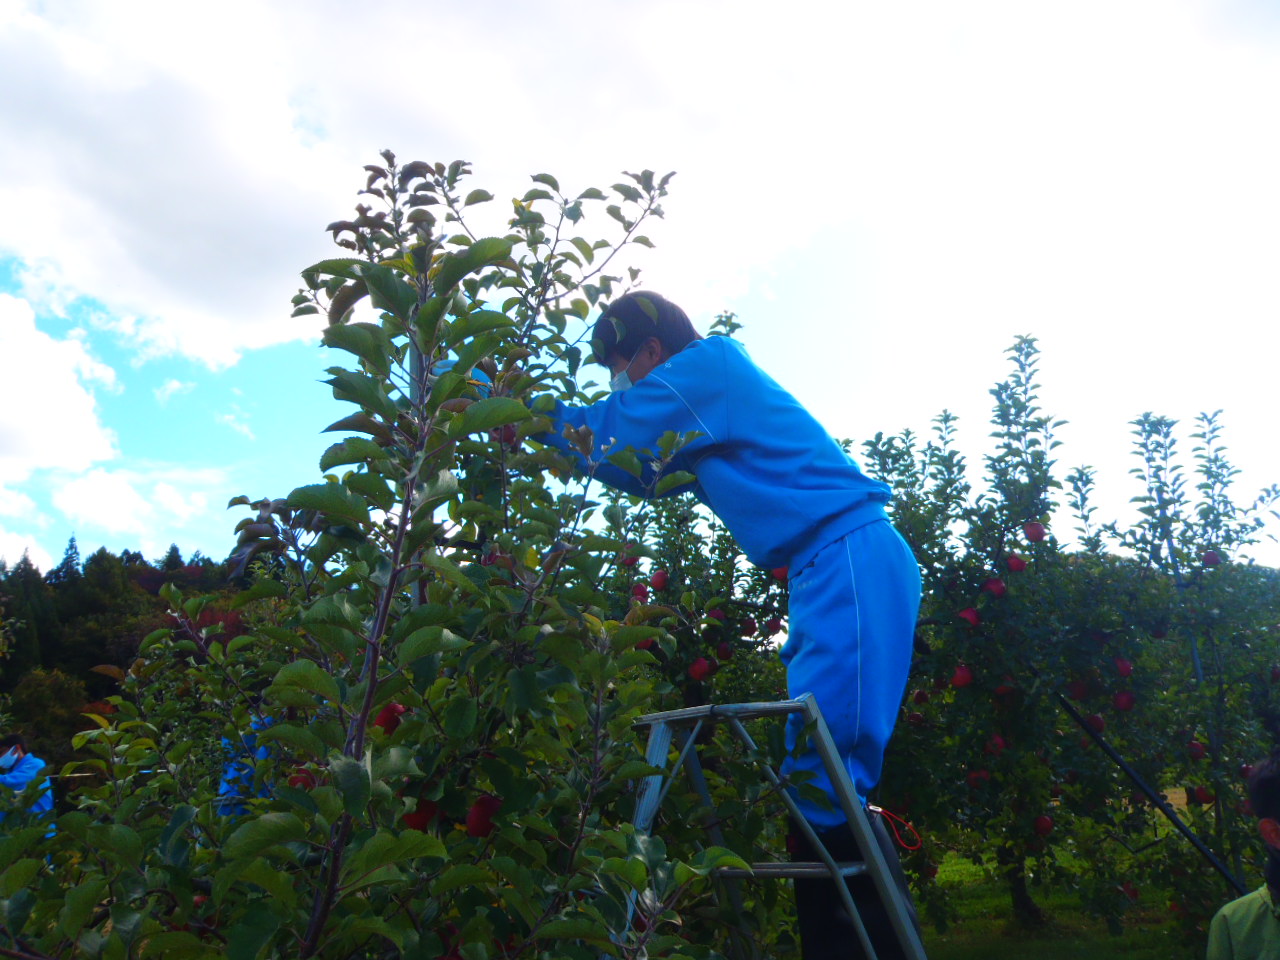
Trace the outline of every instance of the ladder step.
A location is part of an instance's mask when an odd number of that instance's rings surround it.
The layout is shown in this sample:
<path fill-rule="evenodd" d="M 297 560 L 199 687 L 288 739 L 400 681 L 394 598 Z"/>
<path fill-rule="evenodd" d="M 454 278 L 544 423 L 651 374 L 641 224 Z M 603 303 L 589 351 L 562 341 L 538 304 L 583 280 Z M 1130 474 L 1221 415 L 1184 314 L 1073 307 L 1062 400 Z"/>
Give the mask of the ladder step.
<path fill-rule="evenodd" d="M 668 711 L 643 716 L 634 721 L 633 727 L 651 726 L 660 723 L 679 725 L 707 721 L 735 719 L 744 720 L 762 717 L 803 713 L 807 707 L 804 700 L 785 700 L 784 701 L 731 704 L 711 704 Z"/>
<path fill-rule="evenodd" d="M 831 873 L 826 864 L 819 862 L 766 862 L 752 864 L 750 871 L 739 868 L 721 868 L 716 871 L 717 876 L 729 879 L 793 878 L 806 878 L 831 879 Z M 865 862 L 855 861 L 851 862 L 836 863 L 841 877 L 850 877 L 861 875 L 868 871 Z"/>

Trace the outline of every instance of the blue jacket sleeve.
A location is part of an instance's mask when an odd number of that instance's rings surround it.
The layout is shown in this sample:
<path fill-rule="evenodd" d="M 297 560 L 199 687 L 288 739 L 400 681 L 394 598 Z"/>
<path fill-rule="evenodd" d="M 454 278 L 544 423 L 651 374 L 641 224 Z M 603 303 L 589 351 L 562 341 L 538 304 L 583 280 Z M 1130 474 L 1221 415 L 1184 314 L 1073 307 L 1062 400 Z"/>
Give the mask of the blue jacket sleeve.
<path fill-rule="evenodd" d="M 659 438 L 668 431 L 684 434 L 698 434 L 673 458 L 672 469 L 693 471 L 697 460 L 726 439 L 723 359 L 719 352 L 700 340 L 655 369 L 629 389 L 585 406 L 570 406 L 558 401 L 549 415 L 554 423 L 553 430 L 536 438 L 574 457 L 580 471 L 593 473 L 598 479 L 629 494 L 651 498 L 657 477 L 654 467 Z M 640 479 L 610 463 L 605 458 L 630 447 L 636 449 L 645 471 Z M 561 435 L 565 426 L 591 428 L 595 448 L 588 458 Z M 653 451 L 653 458 L 647 458 L 643 451 Z"/>
<path fill-rule="evenodd" d="M 10 771 L 0 774 L 0 786 L 6 787 L 16 792 L 22 792 L 44 766 L 29 755 L 25 755 Z"/>

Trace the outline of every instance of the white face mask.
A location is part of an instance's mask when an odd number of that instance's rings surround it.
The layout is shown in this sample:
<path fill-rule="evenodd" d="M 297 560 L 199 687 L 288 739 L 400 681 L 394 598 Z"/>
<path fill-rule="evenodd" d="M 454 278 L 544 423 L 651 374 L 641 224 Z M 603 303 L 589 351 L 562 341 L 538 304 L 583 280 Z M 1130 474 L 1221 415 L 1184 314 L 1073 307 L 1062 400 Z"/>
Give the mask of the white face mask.
<path fill-rule="evenodd" d="M 639 353 L 639 348 L 622 371 L 611 379 L 610 384 L 610 390 L 613 392 L 622 392 L 631 388 L 634 384 L 629 374 L 630 367 Z"/>
<path fill-rule="evenodd" d="M 13 767 L 16 763 L 18 759 L 15 747 L 2 756 L 0 756 L 0 770 L 7 770 Z"/>

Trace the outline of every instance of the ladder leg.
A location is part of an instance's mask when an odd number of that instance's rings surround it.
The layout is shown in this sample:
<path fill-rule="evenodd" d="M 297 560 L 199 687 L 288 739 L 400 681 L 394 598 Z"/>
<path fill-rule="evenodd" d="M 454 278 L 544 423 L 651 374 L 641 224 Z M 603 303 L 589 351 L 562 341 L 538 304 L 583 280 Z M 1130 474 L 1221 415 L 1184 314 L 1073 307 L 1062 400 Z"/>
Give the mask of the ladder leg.
<path fill-rule="evenodd" d="M 877 960 L 877 956 L 865 926 L 834 858 L 809 822 L 805 819 L 791 793 L 786 788 L 778 774 L 767 763 L 759 762 L 759 767 L 766 778 L 778 791 L 781 799 L 808 842 L 828 870 L 846 911 L 853 923 L 862 948 L 870 960 Z M 739 719 L 733 717 L 728 722 L 735 735 L 753 754 L 759 752 L 756 744 Z"/>
<path fill-rule="evenodd" d="M 664 775 L 656 774 L 644 778 L 641 785 L 633 822 L 639 832 L 650 833 L 663 793 Z M 654 767 L 665 768 L 672 739 L 672 730 L 669 725 L 659 722 L 651 726 L 646 753 L 646 763 Z"/>
<path fill-rule="evenodd" d="M 864 806 L 859 798 L 828 728 L 814 699 L 806 693 L 801 699 L 806 701 L 806 719 L 814 724 L 814 744 L 823 760 L 842 807 L 880 899 L 886 910 L 906 960 L 926 960 L 922 943 L 911 913 L 903 899 L 903 892 L 898 889 L 892 880 L 889 868 L 868 820 Z"/>
<path fill-rule="evenodd" d="M 697 793 L 709 811 L 714 812 L 714 806 L 696 748 L 696 730 L 687 735 L 686 747 L 693 743 L 694 747 L 685 754 L 684 765 Z M 736 960 L 747 960 L 748 950 L 751 960 L 761 960 L 755 941 L 739 931 L 731 931 L 731 936 L 734 941 Z M 739 881 L 728 878 L 719 878 L 717 882 L 723 884 L 735 915 L 742 916 L 745 911 Z M 722 832 L 714 819 L 708 827 L 708 834 L 715 845 L 722 847 L 726 846 Z"/>

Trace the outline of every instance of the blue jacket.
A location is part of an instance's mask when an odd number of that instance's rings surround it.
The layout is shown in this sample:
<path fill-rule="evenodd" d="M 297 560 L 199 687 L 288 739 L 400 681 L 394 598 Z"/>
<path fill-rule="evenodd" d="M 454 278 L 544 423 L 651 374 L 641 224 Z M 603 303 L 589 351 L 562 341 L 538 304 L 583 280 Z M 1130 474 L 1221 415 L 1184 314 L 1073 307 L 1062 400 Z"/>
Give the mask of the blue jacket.
<path fill-rule="evenodd" d="M 884 515 L 883 505 L 890 499 L 890 487 L 867 477 L 855 462 L 796 399 L 754 364 L 741 344 L 729 337 L 713 336 L 690 344 L 626 391 L 613 394 L 591 405 L 576 407 L 559 402 L 551 414 L 556 429 L 537 438 L 571 455 L 603 482 L 636 496 L 653 496 L 656 479 L 646 448 L 657 458 L 657 439 L 667 431 L 701 434 L 677 454 L 669 469 L 690 471 L 698 478 L 690 489 L 729 527 L 751 561 L 766 568 L 788 565 L 798 569 L 824 545 Z M 560 435 L 565 425 L 591 427 L 596 447 L 589 462 Z M 603 459 L 629 446 L 637 449 L 646 468 L 640 480 Z"/>
<path fill-rule="evenodd" d="M 46 766 L 45 761 L 27 752 L 11 769 L 0 774 L 0 785 L 20 794 L 31 783 Z M 33 813 L 48 814 L 52 812 L 53 806 L 52 784 L 47 778 L 40 789 L 39 795 L 30 808 Z M 0 812 L 0 819 L 5 816 Z"/>

